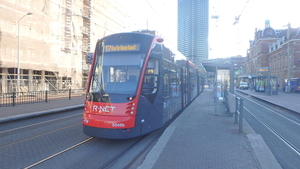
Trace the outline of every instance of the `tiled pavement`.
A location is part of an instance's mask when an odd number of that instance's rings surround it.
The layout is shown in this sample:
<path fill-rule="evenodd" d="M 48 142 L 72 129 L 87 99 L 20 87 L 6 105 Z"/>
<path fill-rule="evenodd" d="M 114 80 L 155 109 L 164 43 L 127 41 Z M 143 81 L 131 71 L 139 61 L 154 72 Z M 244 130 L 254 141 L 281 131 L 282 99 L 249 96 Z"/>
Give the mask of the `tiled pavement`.
<path fill-rule="evenodd" d="M 256 134 L 246 122 L 244 122 L 244 131 L 241 135 L 238 130 L 238 125 L 234 123 L 234 119 L 225 112 L 225 105 L 219 104 L 218 112 L 215 112 L 215 106 L 212 90 L 207 90 L 199 96 L 165 131 L 163 135 L 149 153 L 143 163 L 137 168 L 142 169 L 146 169 L 150 168 L 159 169 L 171 168 L 175 169 L 190 168 L 205 169 L 209 168 L 218 169 L 238 169 L 243 168 L 247 169 L 251 168 L 281 168 L 261 136 Z M 267 159 L 257 158 L 263 155 L 267 157 Z"/>

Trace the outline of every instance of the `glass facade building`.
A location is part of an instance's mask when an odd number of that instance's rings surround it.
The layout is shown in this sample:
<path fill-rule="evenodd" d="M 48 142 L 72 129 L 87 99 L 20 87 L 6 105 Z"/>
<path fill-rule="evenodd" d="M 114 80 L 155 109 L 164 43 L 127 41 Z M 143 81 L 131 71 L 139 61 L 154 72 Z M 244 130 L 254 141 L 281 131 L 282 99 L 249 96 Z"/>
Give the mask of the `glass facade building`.
<path fill-rule="evenodd" d="M 208 26 L 209 4 L 209 0 L 178 0 L 178 50 L 192 61 L 196 63 L 200 61 L 208 59 L 208 32 L 209 24 Z"/>

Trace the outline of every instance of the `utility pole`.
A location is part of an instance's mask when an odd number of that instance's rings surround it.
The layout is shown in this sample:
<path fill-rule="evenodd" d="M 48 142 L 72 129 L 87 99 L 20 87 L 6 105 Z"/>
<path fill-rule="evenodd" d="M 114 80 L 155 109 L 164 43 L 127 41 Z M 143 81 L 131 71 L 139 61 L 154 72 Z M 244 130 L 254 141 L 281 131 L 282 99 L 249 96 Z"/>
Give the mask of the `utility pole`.
<path fill-rule="evenodd" d="M 268 59 L 269 63 L 268 68 L 268 85 L 267 83 L 268 87 L 268 95 L 271 95 L 271 89 L 272 91 L 271 82 L 271 64 L 270 66 L 271 60 L 269 56 Z"/>
<path fill-rule="evenodd" d="M 288 68 L 287 79 L 287 84 L 288 82 L 287 86 L 288 84 L 287 89 L 287 93 L 290 93 L 291 89 L 290 82 L 291 78 L 290 76 L 291 72 L 290 67 L 291 67 L 291 63 L 289 62 L 291 62 L 290 49 L 290 29 L 291 25 L 292 24 L 288 23 L 287 37 L 288 41 L 287 44 L 288 42 L 287 47 L 287 61 L 288 61 L 287 65 L 288 63 L 287 68 L 288 66 L 287 70 Z"/>

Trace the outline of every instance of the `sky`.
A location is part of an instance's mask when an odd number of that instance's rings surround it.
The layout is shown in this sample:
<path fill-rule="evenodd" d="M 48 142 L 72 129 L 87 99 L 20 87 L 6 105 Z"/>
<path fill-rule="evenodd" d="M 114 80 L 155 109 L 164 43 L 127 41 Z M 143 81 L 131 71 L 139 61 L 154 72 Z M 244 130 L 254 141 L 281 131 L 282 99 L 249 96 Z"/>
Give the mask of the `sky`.
<path fill-rule="evenodd" d="M 246 56 L 247 50 L 249 47 L 249 41 L 254 39 L 255 28 L 262 30 L 264 29 L 266 19 L 270 20 L 270 26 L 275 29 L 288 29 L 283 25 L 287 25 L 290 21 L 292 28 L 300 27 L 300 18 L 299 20 L 300 12 L 299 8 L 300 4 L 300 1 L 296 0 L 222 0 L 210 0 L 210 15 L 219 15 L 219 19 L 210 19 L 209 40 L 209 58 L 221 58 L 235 56 L 239 55 Z M 239 22 L 234 25 L 235 17 L 240 15 Z"/>
<path fill-rule="evenodd" d="M 146 29 L 151 30 L 155 30 L 164 36 L 165 42 L 169 43 L 173 47 L 177 47 L 177 0 L 125 0 L 125 4 L 134 4 L 135 8 L 131 8 L 133 7 L 128 5 L 129 15 L 131 15 L 132 26 L 131 30 L 141 30 Z"/>
<path fill-rule="evenodd" d="M 298 0 L 209 0 L 209 40 L 208 38 L 209 48 L 209 59 L 230 57 L 239 55 L 246 56 L 249 45 L 249 41 L 254 39 L 255 28 L 263 30 L 267 19 L 270 20 L 270 26 L 275 29 L 285 29 L 288 27 L 282 27 L 290 22 L 292 28 L 300 27 L 300 1 Z M 177 0 L 126 0 L 137 7 L 133 11 L 131 5 L 130 8 L 134 17 L 132 29 L 142 29 L 157 30 L 164 35 L 165 39 L 172 44 L 173 47 L 177 47 Z M 218 20 L 210 18 L 211 15 L 220 15 Z M 234 25 L 235 17 L 240 15 L 239 22 Z"/>

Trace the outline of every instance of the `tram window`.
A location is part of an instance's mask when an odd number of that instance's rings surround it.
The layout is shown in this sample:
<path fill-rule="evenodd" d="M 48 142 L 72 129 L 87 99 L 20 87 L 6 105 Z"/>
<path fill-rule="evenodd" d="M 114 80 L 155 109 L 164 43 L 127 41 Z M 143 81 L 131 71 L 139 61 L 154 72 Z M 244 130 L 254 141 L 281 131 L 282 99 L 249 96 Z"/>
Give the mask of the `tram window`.
<path fill-rule="evenodd" d="M 157 84 L 158 76 L 154 75 L 145 75 L 143 85 L 142 93 L 145 94 L 151 94 L 156 92 L 157 90 Z"/>
<path fill-rule="evenodd" d="M 108 82 L 125 82 L 132 81 L 130 82 L 137 81 L 137 77 L 139 76 L 139 67 L 137 66 L 106 66 L 108 67 L 104 67 L 105 75 L 107 70 L 108 71 L 110 71 L 106 74 L 109 74 L 109 80 L 105 80 Z M 132 79 L 136 78 L 135 79 L 135 80 Z"/>
<path fill-rule="evenodd" d="M 156 59 L 150 59 L 148 62 L 147 67 L 144 78 L 143 85 L 142 93 L 145 94 L 149 94 L 156 93 L 158 84 L 158 77 L 159 67 L 158 60 Z"/>
<path fill-rule="evenodd" d="M 161 58 L 162 56 L 162 48 L 161 44 L 154 44 L 151 51 L 150 56 L 150 57 L 155 58 Z"/>
<path fill-rule="evenodd" d="M 179 94 L 180 90 L 180 83 L 179 79 L 180 81 L 179 77 L 180 79 L 178 72 L 171 72 L 170 76 L 171 80 L 170 89 L 171 96 L 176 97 L 178 97 L 180 93 Z"/>
<path fill-rule="evenodd" d="M 164 97 L 167 98 L 170 96 L 170 87 L 169 78 L 169 74 L 167 71 L 164 75 Z"/>
<path fill-rule="evenodd" d="M 158 60 L 154 59 L 149 59 L 147 66 L 147 70 L 146 74 L 158 74 L 159 69 L 158 66 Z"/>
<path fill-rule="evenodd" d="M 154 69 L 152 68 L 148 68 L 146 74 L 154 74 Z"/>

